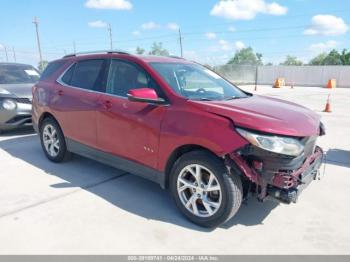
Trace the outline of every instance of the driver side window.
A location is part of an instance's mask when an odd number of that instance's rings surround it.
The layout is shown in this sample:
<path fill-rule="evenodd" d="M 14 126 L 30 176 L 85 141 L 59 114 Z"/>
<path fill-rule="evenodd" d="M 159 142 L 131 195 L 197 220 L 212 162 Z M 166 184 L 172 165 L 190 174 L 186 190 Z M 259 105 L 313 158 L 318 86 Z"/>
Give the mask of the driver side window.
<path fill-rule="evenodd" d="M 155 90 L 160 98 L 160 89 L 158 86 L 145 70 L 139 66 L 133 63 L 120 60 L 112 60 L 110 66 L 109 70 L 107 86 L 106 93 L 115 95 L 123 97 L 127 97 L 128 91 L 132 89 L 145 88 L 151 88 Z"/>

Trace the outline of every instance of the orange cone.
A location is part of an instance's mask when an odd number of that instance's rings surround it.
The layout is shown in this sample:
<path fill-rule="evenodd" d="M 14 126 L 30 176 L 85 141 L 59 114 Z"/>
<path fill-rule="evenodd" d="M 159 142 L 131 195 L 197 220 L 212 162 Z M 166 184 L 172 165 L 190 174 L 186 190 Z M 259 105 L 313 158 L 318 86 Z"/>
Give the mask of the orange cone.
<path fill-rule="evenodd" d="M 328 112 L 329 113 L 333 111 L 331 111 L 330 100 L 330 95 L 328 95 L 327 102 L 325 107 L 324 112 Z"/>
<path fill-rule="evenodd" d="M 336 79 L 330 79 L 327 84 L 327 88 L 332 89 L 332 88 L 336 88 Z"/>

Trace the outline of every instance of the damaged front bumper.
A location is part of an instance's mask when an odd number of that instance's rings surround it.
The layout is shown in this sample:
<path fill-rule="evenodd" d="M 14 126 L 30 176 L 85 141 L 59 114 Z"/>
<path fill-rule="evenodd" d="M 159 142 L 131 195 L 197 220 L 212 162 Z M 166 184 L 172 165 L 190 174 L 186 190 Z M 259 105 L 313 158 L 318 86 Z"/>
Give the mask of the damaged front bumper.
<path fill-rule="evenodd" d="M 227 165 L 228 165 L 234 168 L 244 176 L 249 183 L 255 185 L 255 191 L 257 194 L 259 200 L 263 201 L 269 197 L 271 197 L 285 203 L 296 202 L 301 192 L 309 185 L 311 181 L 316 179 L 323 159 L 323 150 L 319 147 L 313 147 L 307 156 L 304 154 L 298 157 L 293 158 L 265 152 L 251 146 L 236 152 L 232 152 L 227 160 Z"/>

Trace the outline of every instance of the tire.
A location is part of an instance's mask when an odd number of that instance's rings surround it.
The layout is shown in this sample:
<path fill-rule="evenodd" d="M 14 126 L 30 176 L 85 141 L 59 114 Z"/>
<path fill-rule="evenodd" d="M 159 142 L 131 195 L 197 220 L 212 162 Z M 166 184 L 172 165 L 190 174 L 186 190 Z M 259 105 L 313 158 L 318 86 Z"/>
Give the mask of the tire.
<path fill-rule="evenodd" d="M 44 119 L 40 126 L 39 134 L 42 148 L 46 156 L 50 161 L 58 163 L 65 161 L 69 159 L 71 155 L 71 153 L 67 151 L 66 142 L 62 131 L 57 121 L 50 117 Z M 48 137 L 51 131 L 51 141 L 47 143 Z"/>
<path fill-rule="evenodd" d="M 181 156 L 175 163 L 171 171 L 169 185 L 171 193 L 177 206 L 180 210 L 189 220 L 198 225 L 203 227 L 212 228 L 216 227 L 224 223 L 233 217 L 237 212 L 241 205 L 243 192 L 241 180 L 237 174 L 229 174 L 222 160 L 210 153 L 205 151 L 192 151 Z M 193 174 L 197 169 L 199 165 L 201 180 L 196 180 Z M 202 187 L 198 186 L 194 188 L 195 184 L 202 180 Z M 209 181 L 213 174 L 215 176 L 211 183 Z M 189 204 L 192 200 L 193 204 Z"/>

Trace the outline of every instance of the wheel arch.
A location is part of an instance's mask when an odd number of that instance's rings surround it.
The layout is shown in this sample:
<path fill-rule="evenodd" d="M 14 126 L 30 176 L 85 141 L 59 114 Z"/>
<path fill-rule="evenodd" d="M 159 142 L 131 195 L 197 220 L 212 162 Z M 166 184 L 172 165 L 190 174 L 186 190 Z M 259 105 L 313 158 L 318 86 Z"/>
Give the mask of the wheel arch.
<path fill-rule="evenodd" d="M 45 113 L 42 113 L 39 119 L 38 124 L 38 130 L 40 130 L 42 123 L 45 120 L 43 119 L 50 118 L 51 118 L 56 121 L 59 126 L 60 126 L 59 121 L 58 123 L 57 119 L 53 116 L 54 115 L 48 112 L 43 112 Z"/>
<path fill-rule="evenodd" d="M 215 157 L 219 158 L 219 156 L 209 149 L 200 145 L 194 144 L 186 144 L 178 147 L 171 153 L 166 163 L 165 169 L 164 170 L 165 176 L 165 180 L 164 184 L 165 188 L 168 188 L 169 184 L 169 179 L 172 168 L 177 160 L 183 155 L 189 152 L 196 151 L 204 151 L 209 153 Z"/>

